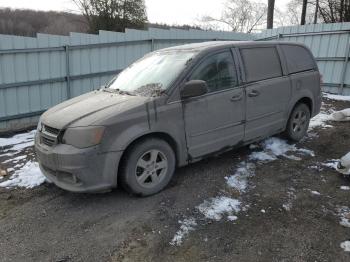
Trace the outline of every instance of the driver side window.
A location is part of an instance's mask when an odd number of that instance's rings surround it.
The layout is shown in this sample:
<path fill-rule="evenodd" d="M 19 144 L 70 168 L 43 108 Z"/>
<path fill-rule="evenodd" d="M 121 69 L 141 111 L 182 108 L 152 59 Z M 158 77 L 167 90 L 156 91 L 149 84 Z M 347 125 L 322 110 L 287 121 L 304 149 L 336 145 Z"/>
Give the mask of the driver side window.
<path fill-rule="evenodd" d="M 195 70 L 191 75 L 190 80 L 205 80 L 208 86 L 209 92 L 213 92 L 228 89 L 234 87 L 238 85 L 237 76 L 231 53 L 228 51 L 226 51 L 221 53 L 213 55 L 205 59 Z"/>

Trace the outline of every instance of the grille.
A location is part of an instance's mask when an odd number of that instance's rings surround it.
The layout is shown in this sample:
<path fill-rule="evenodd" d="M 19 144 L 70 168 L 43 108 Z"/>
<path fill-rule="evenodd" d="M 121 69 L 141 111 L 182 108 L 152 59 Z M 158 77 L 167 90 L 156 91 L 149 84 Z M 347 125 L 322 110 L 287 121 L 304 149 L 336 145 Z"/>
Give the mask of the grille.
<path fill-rule="evenodd" d="M 56 136 L 58 136 L 58 135 L 60 131 L 61 130 L 45 125 L 44 126 L 44 131 L 46 131 L 48 133 L 52 134 Z"/>
<path fill-rule="evenodd" d="M 52 147 L 53 145 L 57 143 L 58 138 L 60 131 L 61 130 L 45 125 L 43 125 L 43 128 L 41 133 L 40 134 L 40 142 L 45 145 Z"/>
<path fill-rule="evenodd" d="M 56 139 L 52 138 L 48 138 L 48 137 L 41 136 L 41 142 L 46 145 L 49 146 L 53 146 L 55 143 Z"/>

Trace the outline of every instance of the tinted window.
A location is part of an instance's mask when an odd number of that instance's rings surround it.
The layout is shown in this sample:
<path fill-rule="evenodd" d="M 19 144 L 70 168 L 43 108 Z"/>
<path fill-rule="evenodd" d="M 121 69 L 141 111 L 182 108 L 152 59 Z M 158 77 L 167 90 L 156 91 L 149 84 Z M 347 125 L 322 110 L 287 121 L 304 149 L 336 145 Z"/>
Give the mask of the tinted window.
<path fill-rule="evenodd" d="M 190 80 L 202 80 L 206 81 L 208 86 L 209 92 L 212 92 L 227 89 L 232 87 L 237 86 L 237 77 L 231 53 L 229 51 L 211 56 L 205 59 L 195 70 L 191 75 Z"/>
<path fill-rule="evenodd" d="M 258 48 L 248 48 L 240 50 L 244 65 L 245 69 L 246 78 L 248 82 L 257 81 L 281 76 L 282 72 L 279 57 L 277 51 L 275 47 L 260 47 Z"/>
<path fill-rule="evenodd" d="M 315 64 L 314 60 L 309 51 L 304 48 L 300 46 L 285 45 L 281 45 L 281 47 L 285 55 L 289 72 L 294 73 L 308 70 L 313 69 L 315 68 Z"/>

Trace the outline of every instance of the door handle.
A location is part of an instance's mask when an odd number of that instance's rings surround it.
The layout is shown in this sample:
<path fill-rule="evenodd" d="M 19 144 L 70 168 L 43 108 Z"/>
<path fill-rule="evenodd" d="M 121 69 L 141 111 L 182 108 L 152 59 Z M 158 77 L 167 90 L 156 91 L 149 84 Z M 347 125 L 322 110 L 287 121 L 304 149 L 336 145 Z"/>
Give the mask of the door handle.
<path fill-rule="evenodd" d="M 260 95 L 260 92 L 256 90 L 252 90 L 249 94 L 248 92 L 248 97 L 255 97 Z"/>
<path fill-rule="evenodd" d="M 241 94 L 234 95 L 230 100 L 234 102 L 234 101 L 238 101 L 242 100 L 243 96 L 243 93 L 239 93 Z"/>

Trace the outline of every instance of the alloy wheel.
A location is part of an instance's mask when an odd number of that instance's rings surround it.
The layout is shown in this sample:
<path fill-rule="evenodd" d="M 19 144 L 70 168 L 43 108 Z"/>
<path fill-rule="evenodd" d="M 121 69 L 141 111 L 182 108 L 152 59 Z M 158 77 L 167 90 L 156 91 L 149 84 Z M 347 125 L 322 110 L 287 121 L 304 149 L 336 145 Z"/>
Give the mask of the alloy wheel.
<path fill-rule="evenodd" d="M 161 182 L 165 176 L 167 172 L 168 166 L 168 161 L 164 153 L 157 149 L 153 149 L 144 153 L 138 160 L 136 166 L 135 174 L 138 182 L 141 186 L 150 188 L 155 186 Z"/>
<path fill-rule="evenodd" d="M 307 117 L 306 112 L 305 112 L 301 110 L 295 113 L 292 123 L 292 126 L 293 132 L 298 133 L 303 132 L 307 124 Z"/>

